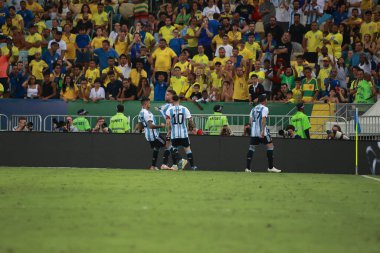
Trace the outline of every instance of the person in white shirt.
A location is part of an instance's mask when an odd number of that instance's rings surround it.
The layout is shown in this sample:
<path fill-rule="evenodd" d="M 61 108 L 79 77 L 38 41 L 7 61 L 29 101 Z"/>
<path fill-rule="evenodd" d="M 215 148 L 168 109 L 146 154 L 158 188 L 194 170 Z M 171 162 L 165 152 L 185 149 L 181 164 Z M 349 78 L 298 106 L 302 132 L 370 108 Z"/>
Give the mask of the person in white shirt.
<path fill-rule="evenodd" d="M 232 52 L 233 48 L 232 46 L 228 44 L 229 39 L 227 35 L 223 35 L 222 40 L 223 42 L 224 43 L 217 47 L 217 48 L 215 52 L 215 56 L 218 57 L 219 57 L 219 48 L 223 47 L 225 50 L 225 56 L 229 58 L 230 57 L 232 56 Z"/>
<path fill-rule="evenodd" d="M 100 79 L 98 78 L 97 78 L 94 83 L 94 87 L 91 89 L 89 98 L 95 103 L 100 100 L 104 100 L 105 98 L 105 91 L 103 87 L 101 87 Z"/>
<path fill-rule="evenodd" d="M 59 44 L 59 48 L 58 48 L 57 52 L 60 56 L 62 60 L 63 59 L 65 55 L 67 48 L 66 42 L 62 40 L 62 33 L 61 31 L 57 31 L 54 36 L 54 39 L 50 41 L 49 40 L 48 49 L 52 48 L 51 47 L 51 43 L 55 42 Z"/>
<path fill-rule="evenodd" d="M 208 2 L 208 6 L 204 8 L 202 14 L 203 16 L 208 18 L 209 20 L 213 20 L 213 14 L 216 13 L 220 13 L 220 12 L 219 8 L 215 5 L 214 0 L 209 0 Z"/>

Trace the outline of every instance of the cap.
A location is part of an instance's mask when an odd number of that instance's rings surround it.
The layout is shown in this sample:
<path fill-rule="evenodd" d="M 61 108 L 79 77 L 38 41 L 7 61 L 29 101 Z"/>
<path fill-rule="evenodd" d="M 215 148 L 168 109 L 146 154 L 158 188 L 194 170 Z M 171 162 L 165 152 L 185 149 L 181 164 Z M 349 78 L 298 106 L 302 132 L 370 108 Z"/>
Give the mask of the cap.
<path fill-rule="evenodd" d="M 215 105 L 214 108 L 214 112 L 221 112 L 223 107 L 222 105 Z"/>
<path fill-rule="evenodd" d="M 298 103 L 296 106 L 298 110 L 299 110 L 304 108 L 304 104 L 302 103 Z"/>
<path fill-rule="evenodd" d="M 329 57 L 325 57 L 324 56 L 323 61 L 330 61 Z"/>
<path fill-rule="evenodd" d="M 79 109 L 77 112 L 78 115 L 84 115 L 89 114 L 87 113 L 89 112 L 84 109 Z"/>

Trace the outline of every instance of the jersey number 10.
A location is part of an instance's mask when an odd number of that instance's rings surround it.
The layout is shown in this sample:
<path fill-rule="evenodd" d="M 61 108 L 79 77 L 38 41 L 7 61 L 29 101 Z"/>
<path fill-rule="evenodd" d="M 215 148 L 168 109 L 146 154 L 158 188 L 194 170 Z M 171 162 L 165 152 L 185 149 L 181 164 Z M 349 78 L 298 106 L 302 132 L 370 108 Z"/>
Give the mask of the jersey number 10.
<path fill-rule="evenodd" d="M 173 114 L 172 120 L 172 124 L 174 125 L 179 124 L 183 124 L 184 120 L 184 115 L 183 113 L 179 113 L 177 114 Z"/>

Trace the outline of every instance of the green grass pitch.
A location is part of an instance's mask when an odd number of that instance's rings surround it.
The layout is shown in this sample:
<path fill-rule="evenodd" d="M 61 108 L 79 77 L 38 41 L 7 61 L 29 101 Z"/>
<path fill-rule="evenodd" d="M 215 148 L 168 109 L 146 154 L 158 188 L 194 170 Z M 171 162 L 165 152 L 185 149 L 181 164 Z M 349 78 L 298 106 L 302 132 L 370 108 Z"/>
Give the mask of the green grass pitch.
<path fill-rule="evenodd" d="M 380 252 L 380 182 L 357 176 L 345 175 L 289 174 L 246 173 L 186 171 L 182 172 L 135 170 L 78 169 L 7 168 L 0 168 L 0 253 L 53 253 L 156 252 L 194 252 L 221 253 L 260 252 L 355 253 Z"/>

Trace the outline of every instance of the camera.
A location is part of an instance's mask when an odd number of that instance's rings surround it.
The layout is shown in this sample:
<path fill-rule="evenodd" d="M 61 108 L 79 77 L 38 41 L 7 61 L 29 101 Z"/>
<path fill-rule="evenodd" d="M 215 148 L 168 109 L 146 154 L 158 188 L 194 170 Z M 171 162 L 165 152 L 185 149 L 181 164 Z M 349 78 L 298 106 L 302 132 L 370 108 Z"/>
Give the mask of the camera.
<path fill-rule="evenodd" d="M 68 132 L 67 128 L 69 123 L 64 121 L 59 121 L 55 118 L 53 118 L 52 123 L 53 123 L 52 130 L 54 132 Z"/>
<path fill-rule="evenodd" d="M 33 131 L 33 126 L 34 126 L 33 122 L 28 122 L 26 126 L 28 130 L 29 131 Z"/>
<path fill-rule="evenodd" d="M 328 139 L 341 140 L 349 140 L 349 137 L 345 135 L 340 131 L 336 130 L 327 130 L 326 132 L 328 136 Z"/>
<path fill-rule="evenodd" d="M 286 138 L 291 136 L 291 133 L 289 131 L 281 129 L 281 131 L 280 129 L 278 133 L 280 136 L 284 136 L 282 137 Z"/>

